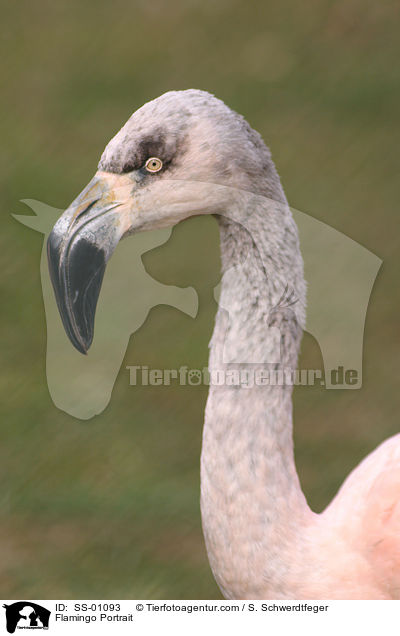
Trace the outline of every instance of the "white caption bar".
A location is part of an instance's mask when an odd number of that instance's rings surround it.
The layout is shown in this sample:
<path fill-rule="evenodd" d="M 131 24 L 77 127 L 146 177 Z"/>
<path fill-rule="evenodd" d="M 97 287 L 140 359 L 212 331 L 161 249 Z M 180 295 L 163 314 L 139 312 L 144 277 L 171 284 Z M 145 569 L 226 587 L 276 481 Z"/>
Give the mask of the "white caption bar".
<path fill-rule="evenodd" d="M 361 632 L 365 635 L 383 633 L 387 636 L 399 633 L 400 601 L 185 601 L 173 600 L 163 601 L 135 600 L 110 601 L 98 600 L 34 600 L 6 600 L 1 602 L 3 615 L 0 620 L 2 634 L 11 633 L 27 636 L 35 630 L 37 636 L 42 632 L 46 634 L 111 634 L 115 633 L 157 635 L 173 632 L 177 636 L 190 634 L 196 636 L 205 636 L 206 630 L 212 633 L 245 633 L 250 629 L 252 633 L 269 634 L 287 634 L 328 636 Z"/>

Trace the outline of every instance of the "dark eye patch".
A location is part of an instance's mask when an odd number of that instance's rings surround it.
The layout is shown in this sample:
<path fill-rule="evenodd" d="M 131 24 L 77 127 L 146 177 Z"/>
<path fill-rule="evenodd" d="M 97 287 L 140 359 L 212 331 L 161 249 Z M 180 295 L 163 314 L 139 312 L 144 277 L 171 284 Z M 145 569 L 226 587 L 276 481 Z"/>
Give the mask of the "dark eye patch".
<path fill-rule="evenodd" d="M 122 169 L 122 173 L 127 173 L 131 172 L 136 169 L 136 165 L 133 161 L 129 161 L 123 165 Z"/>
<path fill-rule="evenodd" d="M 107 146 L 98 165 L 98 169 L 118 174 L 122 174 L 127 173 L 144 168 L 146 160 L 151 157 L 159 157 L 163 163 L 163 168 L 160 174 L 170 167 L 170 165 L 176 161 L 177 155 L 182 155 L 184 148 L 185 137 L 183 131 L 172 133 L 167 133 L 161 126 L 157 126 L 148 133 L 143 133 L 140 129 L 121 136 L 121 130 L 112 142 L 114 146 L 112 152 L 109 152 Z M 120 137 L 118 145 L 114 141 Z"/>
<path fill-rule="evenodd" d="M 162 159 L 165 154 L 165 146 L 161 137 L 156 138 L 152 137 L 143 139 L 140 141 L 135 149 L 135 154 L 125 162 L 122 168 L 122 172 L 125 173 L 141 168 L 149 157 L 156 156 Z"/>

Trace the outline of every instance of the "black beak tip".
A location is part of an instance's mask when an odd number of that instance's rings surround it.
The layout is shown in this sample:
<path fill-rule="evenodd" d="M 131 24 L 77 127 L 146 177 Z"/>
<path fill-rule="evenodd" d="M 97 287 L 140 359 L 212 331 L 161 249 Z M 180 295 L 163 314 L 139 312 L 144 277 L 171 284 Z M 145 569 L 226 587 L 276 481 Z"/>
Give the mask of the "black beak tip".
<path fill-rule="evenodd" d="M 71 342 L 80 354 L 87 355 L 88 353 L 88 351 L 91 345 L 91 343 L 88 343 L 88 344 L 78 341 Z"/>
<path fill-rule="evenodd" d="M 53 230 L 49 236 L 47 244 L 48 260 L 50 274 L 60 315 L 66 332 L 71 342 L 80 353 L 86 355 L 93 341 L 95 313 L 106 265 L 106 256 L 104 250 L 85 238 L 80 236 L 65 245 L 57 232 Z"/>

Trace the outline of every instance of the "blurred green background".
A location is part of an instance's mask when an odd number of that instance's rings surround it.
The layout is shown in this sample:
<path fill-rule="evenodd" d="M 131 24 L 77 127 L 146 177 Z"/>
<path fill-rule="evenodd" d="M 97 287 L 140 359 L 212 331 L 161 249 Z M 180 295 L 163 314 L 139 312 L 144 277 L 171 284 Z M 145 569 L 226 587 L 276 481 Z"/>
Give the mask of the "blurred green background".
<path fill-rule="evenodd" d="M 398 431 L 400 393 L 398 389 L 399 305 L 398 175 L 400 90 L 399 77 L 399 4 L 388 0 L 290 1 L 180 0 L 58 2 L 22 0 L 2 5 L 1 62 L 2 100 L 1 179 L 1 302 L 2 310 L 0 595 L 5 598 L 221 598 L 206 559 L 199 514 L 199 458 L 203 414 L 207 391 L 205 387 L 130 387 L 126 365 L 140 363 L 159 368 L 173 368 L 185 364 L 197 369 L 205 365 L 216 306 L 212 294 L 219 272 L 218 233 L 211 218 L 193 219 L 178 226 L 167 244 L 144 255 L 147 271 L 164 283 L 195 286 L 200 298 L 200 313 L 196 321 L 169 307 L 157 306 L 130 343 L 108 408 L 102 415 L 83 423 L 57 410 L 49 398 L 45 373 L 46 328 L 39 273 L 42 236 L 12 220 L 10 213 L 30 214 L 21 198 L 37 199 L 64 209 L 93 175 L 103 146 L 136 108 L 167 90 L 196 87 L 211 91 L 247 118 L 269 143 L 291 205 L 329 224 L 361 243 L 384 260 L 373 291 L 366 325 L 364 349 L 364 385 L 360 391 L 329 391 L 307 388 L 295 390 L 295 437 L 298 468 L 306 495 L 315 511 L 323 509 L 354 464 L 386 437 Z M 304 335 L 302 365 L 321 365 L 320 350 L 313 337 Z"/>

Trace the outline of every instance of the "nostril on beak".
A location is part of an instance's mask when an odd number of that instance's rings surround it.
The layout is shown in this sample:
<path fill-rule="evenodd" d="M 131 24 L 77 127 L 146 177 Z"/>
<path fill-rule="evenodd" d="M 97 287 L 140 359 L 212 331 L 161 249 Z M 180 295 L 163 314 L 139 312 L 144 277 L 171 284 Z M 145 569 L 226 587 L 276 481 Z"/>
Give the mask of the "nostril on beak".
<path fill-rule="evenodd" d="M 92 208 L 100 199 L 100 197 L 98 197 L 89 202 L 85 201 L 85 202 L 78 206 L 74 214 L 71 222 L 70 229 L 71 229 L 78 219 L 87 214 Z"/>

